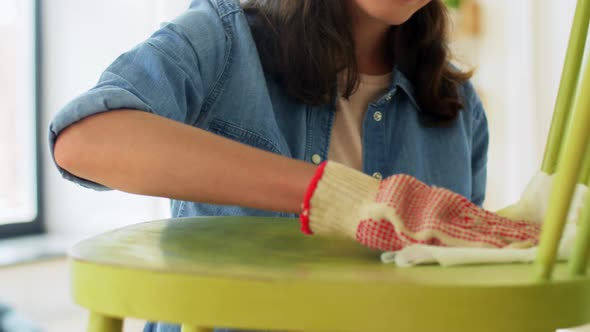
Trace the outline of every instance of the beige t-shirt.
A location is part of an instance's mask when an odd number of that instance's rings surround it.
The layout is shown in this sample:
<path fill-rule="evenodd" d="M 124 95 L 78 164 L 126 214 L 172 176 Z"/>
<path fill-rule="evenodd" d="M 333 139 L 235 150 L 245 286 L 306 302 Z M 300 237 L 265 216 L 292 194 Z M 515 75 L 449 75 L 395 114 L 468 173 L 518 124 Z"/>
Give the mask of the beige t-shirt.
<path fill-rule="evenodd" d="M 370 75 L 360 74 L 358 89 L 352 94 L 348 100 L 340 97 L 337 102 L 334 123 L 332 128 L 328 159 L 335 161 L 356 169 L 362 172 L 362 123 L 369 104 L 384 94 L 387 90 L 391 81 L 391 74 L 381 75 Z"/>

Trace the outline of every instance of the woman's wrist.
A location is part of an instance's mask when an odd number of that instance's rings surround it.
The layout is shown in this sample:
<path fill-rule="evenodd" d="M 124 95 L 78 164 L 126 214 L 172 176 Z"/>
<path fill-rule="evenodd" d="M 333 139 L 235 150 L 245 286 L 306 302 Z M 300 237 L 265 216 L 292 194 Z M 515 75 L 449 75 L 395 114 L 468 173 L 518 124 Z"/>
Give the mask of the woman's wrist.
<path fill-rule="evenodd" d="M 334 162 L 326 162 L 316 169 L 316 174 L 310 182 L 304 201 L 303 210 L 300 217 L 302 224 L 302 231 L 307 234 L 344 234 L 354 237 L 359 212 L 364 204 L 374 201 L 380 185 L 380 181 L 351 168 Z"/>

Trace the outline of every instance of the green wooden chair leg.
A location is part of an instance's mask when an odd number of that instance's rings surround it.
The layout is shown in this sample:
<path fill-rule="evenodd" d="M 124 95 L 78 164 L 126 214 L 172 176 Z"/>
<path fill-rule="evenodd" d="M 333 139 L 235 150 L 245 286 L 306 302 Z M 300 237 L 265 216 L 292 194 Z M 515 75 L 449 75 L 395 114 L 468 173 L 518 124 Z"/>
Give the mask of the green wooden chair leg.
<path fill-rule="evenodd" d="M 569 270 L 572 275 L 581 276 L 586 275 L 588 261 L 590 254 L 590 195 L 587 195 L 586 200 L 584 201 L 580 215 L 577 221 L 578 225 L 575 241 L 569 261 Z M 588 142 L 582 166 L 582 171 L 579 178 L 578 183 L 588 185 L 590 178 L 590 142 Z"/>
<path fill-rule="evenodd" d="M 103 315 L 95 312 L 90 312 L 89 318 L 89 322 L 87 332 L 122 332 L 123 323 L 123 319 L 108 317 Z"/>
<path fill-rule="evenodd" d="M 587 267 L 590 250 L 590 195 L 587 195 L 578 223 L 576 238 L 569 262 L 570 274 L 575 275 L 582 276 L 586 274 Z"/>
<path fill-rule="evenodd" d="M 590 91 L 590 65 L 586 64 L 583 71 L 579 89 L 582 93 L 578 93 L 574 106 L 573 120 L 570 133 L 566 138 L 560 157 L 561 162 L 559 163 L 547 213 L 544 221 L 538 253 L 536 259 L 536 277 L 542 280 L 550 279 L 557 252 L 557 248 L 562 235 L 566 217 L 577 181 L 581 171 L 583 159 L 590 136 L 590 94 L 584 92 Z M 588 3 L 590 1 L 582 1 Z"/>
<path fill-rule="evenodd" d="M 588 24 L 590 20 L 590 2 L 586 0 L 578 0 L 571 32 L 567 51 L 553 117 L 545 151 L 542 167 L 542 171 L 548 174 L 552 174 L 556 170 L 563 139 L 564 141 L 566 129 L 571 121 L 571 110 L 575 94 L 580 70 L 582 65 L 585 43 L 588 31 Z"/>
<path fill-rule="evenodd" d="M 213 330 L 212 328 L 208 328 L 193 326 L 183 324 L 181 328 L 181 332 L 213 332 Z"/>

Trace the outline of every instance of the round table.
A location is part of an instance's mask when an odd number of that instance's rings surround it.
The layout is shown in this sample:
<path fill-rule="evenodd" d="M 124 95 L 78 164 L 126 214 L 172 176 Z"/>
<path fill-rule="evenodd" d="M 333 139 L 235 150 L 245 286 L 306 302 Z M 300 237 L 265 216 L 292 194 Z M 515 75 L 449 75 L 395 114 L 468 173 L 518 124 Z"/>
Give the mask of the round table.
<path fill-rule="evenodd" d="M 443 268 L 436 266 L 402 268 L 381 263 L 378 253 L 347 239 L 301 235 L 298 220 L 281 218 L 235 217 L 200 217 L 153 221 L 130 226 L 105 233 L 77 244 L 71 251 L 72 291 L 76 302 L 90 311 L 89 331 L 121 331 L 121 322 L 126 317 L 183 324 L 183 331 L 206 331 L 215 326 L 257 330 L 308 331 L 439 331 L 501 331 L 506 332 L 553 331 L 557 328 L 581 325 L 590 321 L 590 277 L 570 277 L 565 264 L 557 264 L 552 282 L 533 281 L 533 267 L 529 264 L 510 264 Z"/>

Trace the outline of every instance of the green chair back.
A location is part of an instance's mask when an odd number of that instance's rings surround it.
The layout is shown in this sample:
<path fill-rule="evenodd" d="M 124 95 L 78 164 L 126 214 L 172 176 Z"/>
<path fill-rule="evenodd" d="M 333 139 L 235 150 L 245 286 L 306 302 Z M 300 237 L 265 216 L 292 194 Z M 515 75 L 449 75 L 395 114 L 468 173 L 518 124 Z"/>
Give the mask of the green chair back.
<path fill-rule="evenodd" d="M 562 77 L 542 168 L 544 172 L 551 174 L 555 170 L 555 175 L 550 202 L 543 226 L 538 253 L 535 264 L 535 277 L 541 280 L 549 280 L 555 263 L 558 245 L 562 235 L 566 218 L 575 188 L 576 183 L 580 180 L 586 181 L 590 170 L 590 151 L 588 144 L 590 136 L 590 94 L 583 91 L 590 91 L 590 68 L 587 63 L 583 64 L 590 14 L 590 1 L 584 0 L 578 0 Z M 588 239 L 590 235 L 590 212 L 584 207 L 579 223 L 575 247 L 570 260 L 571 272 L 578 275 L 585 273 L 589 248 Z M 586 201 L 585 207 L 590 206 L 590 201 Z"/>

